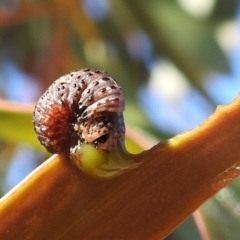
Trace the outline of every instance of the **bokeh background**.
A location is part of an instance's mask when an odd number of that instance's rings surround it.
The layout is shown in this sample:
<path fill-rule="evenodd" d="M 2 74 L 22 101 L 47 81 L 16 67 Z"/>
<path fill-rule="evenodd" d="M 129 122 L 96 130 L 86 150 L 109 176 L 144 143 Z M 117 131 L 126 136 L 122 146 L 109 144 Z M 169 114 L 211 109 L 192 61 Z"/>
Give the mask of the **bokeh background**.
<path fill-rule="evenodd" d="M 110 73 L 123 88 L 127 104 L 124 114 L 127 127 L 139 132 L 153 143 L 191 129 L 200 124 L 214 111 L 217 105 L 230 103 L 238 94 L 240 89 L 240 3 L 236 0 L 91 0 L 0 0 L 0 99 L 21 102 L 35 102 L 50 84 L 56 79 L 67 72 L 84 67 L 101 69 Z M 239 179 L 223 190 L 205 204 L 201 209 L 209 232 L 213 239 L 240 239 L 239 227 L 240 221 L 240 194 Z M 46 157 L 45 153 L 38 151 L 26 142 L 17 145 L 2 138 L 0 128 L 0 185 L 2 194 L 8 191 L 38 165 Z M 202 239 L 192 218 L 188 218 L 168 239 Z"/>

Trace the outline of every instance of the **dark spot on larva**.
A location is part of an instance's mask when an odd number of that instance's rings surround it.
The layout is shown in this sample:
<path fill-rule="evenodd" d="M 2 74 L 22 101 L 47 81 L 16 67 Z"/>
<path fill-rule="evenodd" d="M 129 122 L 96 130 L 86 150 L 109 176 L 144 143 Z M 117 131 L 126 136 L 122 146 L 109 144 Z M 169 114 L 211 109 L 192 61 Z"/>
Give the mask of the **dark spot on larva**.
<path fill-rule="evenodd" d="M 95 86 L 96 86 L 100 83 L 97 81 L 96 81 L 92 84 Z"/>
<path fill-rule="evenodd" d="M 75 83 L 74 82 L 73 87 L 76 88 L 77 84 Z"/>
<path fill-rule="evenodd" d="M 101 71 L 97 70 L 93 71 L 96 73 L 101 73 Z"/>
<path fill-rule="evenodd" d="M 82 78 L 81 77 L 80 74 L 77 78 L 78 79 Z"/>
<path fill-rule="evenodd" d="M 88 112 L 89 111 L 85 111 L 82 115 L 81 117 L 84 118 L 87 116 Z"/>
<path fill-rule="evenodd" d="M 109 77 L 103 77 L 102 80 L 107 81 L 111 80 L 110 79 Z"/>
<path fill-rule="evenodd" d="M 89 74 L 88 72 L 88 75 L 89 77 L 93 75 L 94 74 L 90 72 Z"/>
<path fill-rule="evenodd" d="M 106 90 L 106 88 L 102 88 L 101 91 L 101 93 L 104 93 Z"/>
<path fill-rule="evenodd" d="M 87 92 L 87 94 L 90 94 L 91 90 L 92 89 L 88 89 Z"/>
<path fill-rule="evenodd" d="M 79 85 L 77 88 L 77 91 L 80 91 L 81 89 L 81 87 Z"/>
<path fill-rule="evenodd" d="M 119 101 L 119 98 L 117 97 L 113 99 L 115 100 L 113 101 Z"/>
<path fill-rule="evenodd" d="M 80 118 L 82 114 L 86 109 L 88 107 L 85 106 L 80 107 L 82 108 L 76 108 L 75 110 L 75 114 L 78 116 L 76 117 L 80 116 Z"/>
<path fill-rule="evenodd" d="M 105 131 L 105 135 L 101 136 L 94 141 L 95 145 L 97 145 L 105 143 L 108 139 L 109 138 L 109 134 L 106 134 L 107 132 L 106 133 Z M 95 147 L 98 148 L 98 146 Z"/>
<path fill-rule="evenodd" d="M 57 90 L 58 91 L 62 90 L 58 87 Z"/>
<path fill-rule="evenodd" d="M 64 90 L 65 88 L 64 84 L 63 86 L 62 84 L 61 89 Z"/>
<path fill-rule="evenodd" d="M 73 74 L 69 75 L 72 77 L 75 75 Z"/>
<path fill-rule="evenodd" d="M 91 71 L 89 70 L 91 69 L 87 68 L 82 70 L 85 72 Z"/>
<path fill-rule="evenodd" d="M 88 99 L 88 100 L 90 103 L 93 99 L 93 95 L 91 95 Z"/>
<path fill-rule="evenodd" d="M 112 89 L 116 89 L 117 87 L 113 85 L 109 87 Z"/>
<path fill-rule="evenodd" d="M 85 81 L 83 79 L 79 82 L 82 84 L 85 84 Z"/>

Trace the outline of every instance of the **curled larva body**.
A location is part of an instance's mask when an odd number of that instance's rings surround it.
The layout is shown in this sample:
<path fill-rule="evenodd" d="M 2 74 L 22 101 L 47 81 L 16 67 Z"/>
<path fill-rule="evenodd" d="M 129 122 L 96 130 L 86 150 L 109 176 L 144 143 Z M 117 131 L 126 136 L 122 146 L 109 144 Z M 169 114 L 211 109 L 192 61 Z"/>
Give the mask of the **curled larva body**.
<path fill-rule="evenodd" d="M 34 128 L 37 134 L 39 140 L 47 149 L 50 153 L 58 153 L 69 152 L 71 148 L 84 143 L 92 144 L 96 148 L 102 150 L 111 150 L 115 142 L 124 139 L 125 129 L 122 112 L 124 111 L 125 103 L 121 89 L 113 78 L 108 73 L 98 70 L 82 69 L 67 74 L 61 77 L 54 82 L 37 102 L 34 111 L 33 118 Z"/>

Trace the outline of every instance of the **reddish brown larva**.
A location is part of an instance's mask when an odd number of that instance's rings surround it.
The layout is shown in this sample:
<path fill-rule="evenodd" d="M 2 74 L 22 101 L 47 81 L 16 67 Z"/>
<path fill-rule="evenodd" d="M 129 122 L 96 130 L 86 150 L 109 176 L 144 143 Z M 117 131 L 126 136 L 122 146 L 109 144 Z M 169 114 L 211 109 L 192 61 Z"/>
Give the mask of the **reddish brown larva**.
<path fill-rule="evenodd" d="M 114 80 L 108 73 L 98 70 L 82 69 L 66 74 L 55 81 L 48 89 L 38 101 L 35 107 L 33 119 L 34 127 L 41 144 L 45 146 L 50 153 L 60 153 L 68 151 L 73 147 L 84 142 L 92 144 L 97 148 L 101 150 L 111 150 L 115 140 L 124 139 L 125 129 L 122 112 L 124 111 L 125 103 L 121 89 Z"/>

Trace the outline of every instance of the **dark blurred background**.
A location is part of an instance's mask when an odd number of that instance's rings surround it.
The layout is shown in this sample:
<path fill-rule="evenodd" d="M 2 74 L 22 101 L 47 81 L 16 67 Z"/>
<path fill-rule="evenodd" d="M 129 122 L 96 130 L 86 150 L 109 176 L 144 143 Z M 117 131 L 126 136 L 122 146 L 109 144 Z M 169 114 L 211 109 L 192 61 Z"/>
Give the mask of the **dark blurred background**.
<path fill-rule="evenodd" d="M 107 71 L 114 77 L 123 88 L 127 104 L 124 114 L 127 127 L 139 132 L 147 137 L 149 133 L 156 139 L 151 142 L 171 137 L 199 125 L 213 112 L 217 105 L 229 103 L 239 94 L 240 85 L 240 6 L 237 0 L 120 0 L 0 0 L 0 98 L 20 102 L 35 102 L 52 82 L 62 75 L 78 68 L 95 68 Z M 2 137 L 0 128 L 0 157 L 1 181 L 3 192 L 7 192 L 11 188 L 30 171 L 35 168 L 44 155 L 27 143 L 16 145 L 12 143 L 6 143 Z M 180 230 L 168 238 L 174 239 L 200 239 L 190 218 L 189 226 L 184 228 L 189 232 L 181 237 Z"/>

